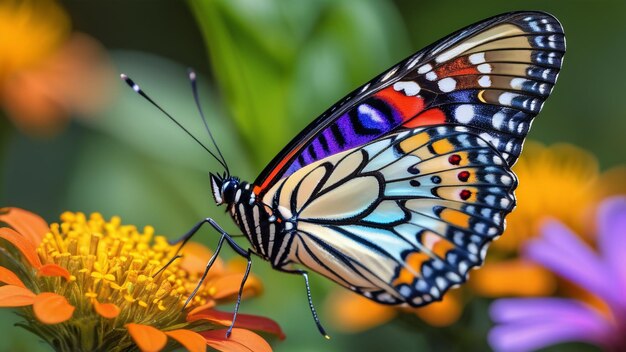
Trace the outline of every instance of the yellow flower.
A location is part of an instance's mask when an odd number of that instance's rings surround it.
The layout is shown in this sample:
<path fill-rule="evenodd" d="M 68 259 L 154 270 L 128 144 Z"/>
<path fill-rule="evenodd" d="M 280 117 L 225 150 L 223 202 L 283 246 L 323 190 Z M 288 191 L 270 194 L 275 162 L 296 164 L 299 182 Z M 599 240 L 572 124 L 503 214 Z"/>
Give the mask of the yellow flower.
<path fill-rule="evenodd" d="M 71 32 L 69 16 L 54 0 L 41 1 L 37 0 L 2 0 L 0 4 L 0 106 L 17 127 L 30 134 L 48 135 L 58 131 L 64 124 L 70 114 L 89 115 L 104 105 L 112 82 L 113 73 L 103 48 L 93 39 L 83 34 Z"/>
<path fill-rule="evenodd" d="M 61 223 L 48 225 L 39 216 L 17 208 L 5 208 L 0 215 L 0 220 L 11 227 L 0 227 L 0 238 L 11 244 L 0 248 L 0 258 L 6 266 L 0 268 L 0 307 L 21 307 L 18 313 L 26 319 L 23 325 L 59 350 L 103 350 L 120 351 L 137 348 L 143 351 L 159 351 L 167 346 L 169 337 L 191 351 L 204 351 L 207 345 L 223 351 L 236 350 L 243 346 L 256 350 L 272 350 L 265 340 L 247 329 L 265 331 L 284 337 L 279 326 L 269 319 L 241 314 L 230 338 L 225 337 L 225 328 L 231 324 L 232 314 L 215 310 L 214 305 L 235 299 L 243 274 L 238 265 L 216 262 L 202 288 L 183 311 L 183 305 L 195 287 L 212 252 L 198 244 L 191 244 L 183 253 L 183 260 L 175 261 L 164 270 L 159 272 L 176 251 L 162 236 L 155 236 L 153 227 L 148 226 L 139 232 L 135 226 L 123 225 L 117 216 L 106 222 L 98 212 L 87 218 L 84 214 L 67 212 L 61 215 Z M 261 282 L 254 277 L 250 277 L 244 289 L 247 296 L 261 291 Z"/>

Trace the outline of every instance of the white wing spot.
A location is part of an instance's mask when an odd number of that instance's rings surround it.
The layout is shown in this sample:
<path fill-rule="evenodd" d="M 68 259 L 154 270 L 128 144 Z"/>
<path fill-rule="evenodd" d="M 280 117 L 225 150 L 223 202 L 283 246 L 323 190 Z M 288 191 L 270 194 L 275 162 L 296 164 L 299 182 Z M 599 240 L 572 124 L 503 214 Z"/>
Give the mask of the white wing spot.
<path fill-rule="evenodd" d="M 510 106 L 512 102 L 513 98 L 515 98 L 517 95 L 513 93 L 509 92 L 505 92 L 501 94 L 498 99 L 498 102 L 503 105 Z"/>
<path fill-rule="evenodd" d="M 464 104 L 457 107 L 455 111 L 455 116 L 456 120 L 460 123 L 466 124 L 468 123 L 473 119 L 474 115 L 474 111 L 473 106 L 468 104 Z"/>
<path fill-rule="evenodd" d="M 430 71 L 425 76 L 427 80 L 431 81 L 435 81 L 437 78 L 436 72 Z"/>
<path fill-rule="evenodd" d="M 432 70 L 432 65 L 428 64 L 427 64 L 418 68 L 417 72 L 420 74 L 423 74 Z"/>
<path fill-rule="evenodd" d="M 521 78 L 515 78 L 511 80 L 510 85 L 512 88 L 520 90 L 523 88 L 523 84 L 528 80 Z"/>
<path fill-rule="evenodd" d="M 455 79 L 448 77 L 443 79 L 438 82 L 438 86 L 441 91 L 446 93 L 449 92 L 453 91 L 456 87 L 456 83 L 457 83 Z"/>
<path fill-rule="evenodd" d="M 433 296 L 435 298 L 439 298 L 441 294 L 441 293 L 437 287 L 433 286 L 430 291 L 431 296 Z"/>
<path fill-rule="evenodd" d="M 482 76 L 478 81 L 478 82 L 481 87 L 490 87 L 492 83 L 490 77 L 486 75 L 484 76 Z"/>
<path fill-rule="evenodd" d="M 447 281 L 445 278 L 441 277 L 437 277 L 435 281 L 437 286 L 440 290 L 444 290 L 445 289 L 447 285 Z"/>
<path fill-rule="evenodd" d="M 494 145 L 498 145 L 497 144 L 493 142 L 498 140 L 487 132 L 484 132 L 480 134 L 480 137 L 485 140 L 485 141 L 490 143 Z"/>
<path fill-rule="evenodd" d="M 485 62 L 485 53 L 476 53 L 469 56 L 469 62 L 472 64 L 477 65 L 481 64 Z"/>
<path fill-rule="evenodd" d="M 370 106 L 366 104 L 360 104 L 357 109 L 360 116 L 361 115 L 365 115 L 370 117 L 372 121 L 379 123 L 381 123 L 385 121 L 377 114 L 375 109 Z M 395 84 L 394 87 L 395 89 Z"/>
<path fill-rule="evenodd" d="M 421 87 L 416 82 L 412 81 L 398 81 L 400 82 L 396 82 L 393 86 L 393 89 L 397 91 L 404 91 L 404 94 L 408 96 L 414 96 L 420 93 Z"/>
<path fill-rule="evenodd" d="M 492 66 L 489 64 L 482 64 L 478 66 L 477 67 L 478 71 L 482 73 L 491 73 L 492 71 Z"/>
<path fill-rule="evenodd" d="M 492 122 L 492 126 L 495 128 L 493 129 L 499 130 L 501 127 L 505 117 L 505 114 L 501 112 L 497 112 L 497 113 L 493 115 Z"/>
<path fill-rule="evenodd" d="M 467 273 L 469 266 L 467 262 L 466 261 L 462 261 L 461 263 L 460 261 L 458 268 L 459 268 L 459 272 L 463 274 Z"/>

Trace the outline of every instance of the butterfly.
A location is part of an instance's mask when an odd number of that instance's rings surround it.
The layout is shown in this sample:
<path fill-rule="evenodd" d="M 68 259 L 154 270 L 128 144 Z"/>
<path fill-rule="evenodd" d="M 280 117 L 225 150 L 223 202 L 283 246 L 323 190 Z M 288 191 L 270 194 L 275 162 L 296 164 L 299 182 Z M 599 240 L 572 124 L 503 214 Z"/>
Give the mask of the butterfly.
<path fill-rule="evenodd" d="M 206 274 L 225 242 L 249 261 L 240 292 L 251 268 L 251 255 L 256 255 L 270 262 L 274 269 L 304 276 L 309 306 L 319 331 L 326 336 L 312 302 L 307 271 L 316 272 L 352 291 L 379 303 L 398 306 L 419 307 L 441 299 L 448 290 L 466 281 L 469 270 L 482 264 L 489 244 L 504 232 L 506 215 L 514 209 L 517 180 L 511 168 L 518 158 L 534 117 L 538 114 L 556 82 L 565 51 L 565 39 L 562 27 L 556 18 L 544 12 L 512 12 L 492 17 L 455 32 L 409 57 L 349 94 L 327 110 L 300 133 L 275 157 L 251 184 L 232 175 L 204 120 L 218 155 L 205 148 L 225 169 L 224 174 L 210 174 L 212 193 L 217 206 L 223 204 L 250 243 L 250 249 L 243 248 L 211 218 L 203 219 L 177 241 L 184 245 L 206 222 L 221 234 L 214 256 L 207 265 Z M 129 85 L 164 112 L 128 77 L 122 76 Z M 191 73 L 193 91 L 199 108 L 195 75 Z"/>

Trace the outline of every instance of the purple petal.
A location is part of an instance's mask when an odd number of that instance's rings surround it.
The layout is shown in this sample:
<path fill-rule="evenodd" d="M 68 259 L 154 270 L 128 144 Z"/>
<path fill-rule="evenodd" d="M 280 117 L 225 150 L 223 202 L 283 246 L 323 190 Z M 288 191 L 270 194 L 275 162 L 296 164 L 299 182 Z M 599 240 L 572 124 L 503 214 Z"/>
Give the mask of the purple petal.
<path fill-rule="evenodd" d="M 566 227 L 557 221 L 547 221 L 542 228 L 542 236 L 528 242 L 525 248 L 525 256 L 543 265 L 557 274 L 577 284 L 583 288 L 595 294 L 608 301 L 615 301 L 617 295 L 613 284 L 614 280 L 602 259 L 587 245 Z"/>
<path fill-rule="evenodd" d="M 598 243 L 600 249 L 605 257 L 607 266 L 611 268 L 614 276 L 618 279 L 615 285 L 615 290 L 622 292 L 626 292 L 626 197 L 615 197 L 604 201 L 599 208 L 598 213 L 598 228 L 599 232 Z M 626 307 L 626 297 L 622 297 L 622 305 Z"/>
<path fill-rule="evenodd" d="M 488 338 L 490 344 L 495 351 L 519 352 L 539 349 L 554 344 L 569 341 L 583 341 L 603 345 L 611 335 L 617 333 L 614 327 L 594 310 L 574 300 L 554 298 L 542 298 L 540 299 L 500 299 L 493 303 L 490 309 L 490 313 L 493 320 L 500 323 L 491 330 Z"/>

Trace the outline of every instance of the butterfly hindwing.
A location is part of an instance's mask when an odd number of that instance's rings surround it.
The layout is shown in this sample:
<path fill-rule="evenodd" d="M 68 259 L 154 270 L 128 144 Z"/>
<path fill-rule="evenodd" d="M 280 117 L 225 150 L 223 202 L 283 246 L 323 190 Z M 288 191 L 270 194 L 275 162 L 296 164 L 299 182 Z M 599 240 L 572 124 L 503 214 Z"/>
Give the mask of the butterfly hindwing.
<path fill-rule="evenodd" d="M 341 152 L 357 147 L 397 131 L 432 125 L 450 124 L 470 126 L 503 156 L 509 166 L 516 161 L 533 118 L 537 115 L 556 81 L 565 49 L 565 40 L 561 24 L 549 14 L 538 12 L 517 12 L 497 16 L 468 27 L 449 36 L 411 56 L 351 93 L 320 116 L 292 141 L 266 168 L 255 181 L 255 193 L 262 195 L 281 179 L 308 165 Z"/>
<path fill-rule="evenodd" d="M 284 265 L 299 263 L 361 294 L 383 303 L 419 306 L 438 299 L 452 286 L 464 282 L 469 268 L 481 265 L 488 243 L 503 232 L 504 217 L 514 206 L 513 191 L 516 185 L 516 179 L 499 153 L 471 129 L 458 126 L 440 126 L 415 129 L 396 133 L 303 167 L 276 184 L 264 197 L 263 202 L 279 210 L 284 218 L 297 218 L 296 228 L 288 235 L 290 246 L 279 253 Z"/>

